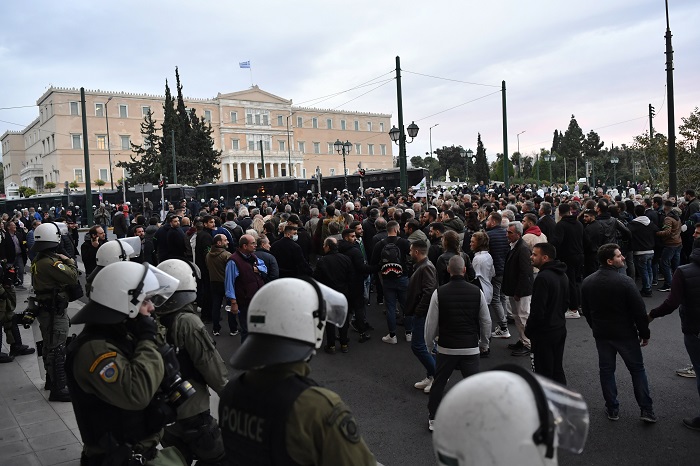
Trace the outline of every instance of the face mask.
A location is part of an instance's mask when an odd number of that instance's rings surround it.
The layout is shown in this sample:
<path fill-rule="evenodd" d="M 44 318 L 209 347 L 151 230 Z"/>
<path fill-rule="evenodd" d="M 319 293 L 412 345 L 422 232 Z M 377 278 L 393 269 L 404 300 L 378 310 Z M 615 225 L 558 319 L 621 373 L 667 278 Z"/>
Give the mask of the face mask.
<path fill-rule="evenodd" d="M 296 242 L 298 239 L 298 235 L 296 234 L 292 236 L 292 240 Z"/>

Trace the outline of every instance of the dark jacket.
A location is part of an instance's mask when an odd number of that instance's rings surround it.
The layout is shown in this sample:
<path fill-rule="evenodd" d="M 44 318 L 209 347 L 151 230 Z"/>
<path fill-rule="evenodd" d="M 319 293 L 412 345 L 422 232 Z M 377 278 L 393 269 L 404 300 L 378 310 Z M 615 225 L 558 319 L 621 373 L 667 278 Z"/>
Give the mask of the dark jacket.
<path fill-rule="evenodd" d="M 531 295 L 533 287 L 533 270 L 532 263 L 530 258 L 531 254 L 530 250 L 521 238 L 509 252 L 506 258 L 504 269 L 502 288 L 502 292 L 507 296 L 511 296 L 522 297 Z"/>
<path fill-rule="evenodd" d="M 264 262 L 267 268 L 267 273 L 264 279 L 266 283 L 279 278 L 279 266 L 275 257 L 269 251 L 262 249 L 256 249 L 255 255 Z"/>
<path fill-rule="evenodd" d="M 414 265 L 413 273 L 410 278 L 407 291 L 405 315 L 419 317 L 426 317 L 432 295 L 437 288 L 437 280 L 435 267 L 427 257 L 422 261 Z"/>
<path fill-rule="evenodd" d="M 452 276 L 448 283 L 439 287 L 437 291 L 439 306 L 438 327 L 439 343 L 441 347 L 454 349 L 469 348 L 475 348 L 479 345 L 480 333 L 480 319 L 479 319 L 482 294 L 478 287 L 466 282 L 462 276 Z"/>
<path fill-rule="evenodd" d="M 630 247 L 633 252 L 644 251 L 651 251 L 653 254 L 656 238 L 656 234 L 658 228 L 649 217 L 641 216 L 627 224 L 631 234 L 631 242 Z"/>
<path fill-rule="evenodd" d="M 565 263 L 569 259 L 574 259 L 584 255 L 583 243 L 583 225 L 572 215 L 563 216 L 556 225 L 553 238 L 548 237 L 549 241 L 554 244 L 557 250 L 557 258 Z"/>
<path fill-rule="evenodd" d="M 581 289 L 582 305 L 582 312 L 593 331 L 594 338 L 601 339 L 648 339 L 650 335 L 644 301 L 633 279 L 625 275 L 618 273 L 617 269 L 610 266 L 601 266 L 597 271 L 584 279 Z"/>
<path fill-rule="evenodd" d="M 323 284 L 343 294 L 350 302 L 350 283 L 354 281 L 355 272 L 350 258 L 344 254 L 337 251 L 332 251 L 319 259 L 314 274 L 314 278 Z"/>
<path fill-rule="evenodd" d="M 509 243 L 506 234 L 506 229 L 500 226 L 485 230 L 489 238 L 489 253 L 492 257 L 496 276 L 502 276 L 504 272 L 505 259 L 510 249 Z"/>
<path fill-rule="evenodd" d="M 304 275 L 312 275 L 312 270 L 307 260 L 304 258 L 302 248 L 297 244 L 291 238 L 283 236 L 271 246 L 270 252 L 276 257 L 279 268 L 280 279 L 288 277 L 297 278 Z"/>
<path fill-rule="evenodd" d="M 566 324 L 565 313 L 568 309 L 569 302 L 568 279 L 566 274 L 567 266 L 558 260 L 552 260 L 542 265 L 534 282 L 530 308 L 530 312 L 527 322 L 525 333 L 528 338 L 546 337 L 547 333 L 561 328 L 565 328 Z"/>
<path fill-rule="evenodd" d="M 658 307 L 650 311 L 649 315 L 654 318 L 660 317 L 672 313 L 676 308 L 680 306 L 679 311 L 683 333 L 691 335 L 700 335 L 700 248 L 694 248 L 690 256 L 690 263 L 679 267 L 674 274 L 671 286 L 671 293 L 667 299 Z"/>
<path fill-rule="evenodd" d="M 537 225 L 545 236 L 549 239 L 554 237 L 556 225 L 556 221 L 554 219 L 551 215 L 545 215 L 538 219 Z"/>
<path fill-rule="evenodd" d="M 340 253 L 348 257 L 351 261 L 354 273 L 351 278 L 347 278 L 349 285 L 351 296 L 350 302 L 357 305 L 364 299 L 364 279 L 377 268 L 366 264 L 363 256 L 358 244 L 349 242 L 341 239 L 338 243 L 338 249 Z"/>
<path fill-rule="evenodd" d="M 126 235 L 128 230 L 129 224 L 128 216 L 124 214 L 124 212 L 119 211 L 114 215 L 113 220 L 113 233 L 119 236 Z"/>

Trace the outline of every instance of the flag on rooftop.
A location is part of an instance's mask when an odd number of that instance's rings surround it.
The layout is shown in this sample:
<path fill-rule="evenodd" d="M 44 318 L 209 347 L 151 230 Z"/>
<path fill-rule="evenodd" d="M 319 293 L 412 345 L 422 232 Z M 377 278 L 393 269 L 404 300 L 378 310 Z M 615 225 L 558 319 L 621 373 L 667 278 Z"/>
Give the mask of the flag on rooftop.
<path fill-rule="evenodd" d="M 248 61 L 240 62 L 239 63 L 240 68 L 251 68 L 250 61 L 249 59 Z"/>

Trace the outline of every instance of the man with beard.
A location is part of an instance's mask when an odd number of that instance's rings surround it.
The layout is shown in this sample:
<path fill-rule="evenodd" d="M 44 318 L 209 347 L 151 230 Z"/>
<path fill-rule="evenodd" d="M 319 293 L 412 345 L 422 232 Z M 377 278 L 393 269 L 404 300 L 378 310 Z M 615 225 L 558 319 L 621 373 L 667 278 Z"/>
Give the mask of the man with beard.
<path fill-rule="evenodd" d="M 283 236 L 273 244 L 270 250 L 277 260 L 279 266 L 280 278 L 284 278 L 288 277 L 295 278 L 312 274 L 312 270 L 307 261 L 304 257 L 302 249 L 297 243 L 298 238 L 297 231 L 297 226 L 289 223 L 284 228 Z"/>
<path fill-rule="evenodd" d="M 445 232 L 445 228 L 443 224 L 439 222 L 434 223 L 430 224 L 428 235 L 430 243 L 428 254 L 428 258 L 433 264 L 437 264 L 437 260 L 443 252 L 442 241 L 442 237 Z"/>
<path fill-rule="evenodd" d="M 369 331 L 370 327 L 366 320 L 364 292 L 365 282 L 366 277 L 375 269 L 367 264 L 364 255 L 357 242 L 357 235 L 355 230 L 348 228 L 343 231 L 342 236 L 342 240 L 338 242 L 338 249 L 340 253 L 345 255 L 351 260 L 354 272 L 351 280 L 349 283 L 349 291 L 350 295 L 348 303 L 350 313 L 354 312 L 353 328 L 357 330 L 360 335 L 359 343 L 363 343 L 370 339 Z M 359 222 L 353 222 L 360 228 Z"/>
<path fill-rule="evenodd" d="M 558 209 L 561 220 L 556 224 L 554 238 L 550 239 L 557 251 L 559 259 L 567 265 L 567 276 L 569 280 L 569 311 L 566 312 L 566 318 L 580 318 L 579 309 L 581 296 L 580 291 L 580 279 L 584 260 L 583 237 L 584 230 L 582 225 L 571 212 L 571 205 L 568 203 L 561 203 Z"/>

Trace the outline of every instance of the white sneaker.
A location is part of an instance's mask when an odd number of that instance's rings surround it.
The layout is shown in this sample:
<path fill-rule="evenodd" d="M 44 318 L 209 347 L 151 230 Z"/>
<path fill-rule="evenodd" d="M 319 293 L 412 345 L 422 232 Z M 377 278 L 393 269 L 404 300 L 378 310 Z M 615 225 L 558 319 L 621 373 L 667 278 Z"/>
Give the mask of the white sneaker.
<path fill-rule="evenodd" d="M 430 393 L 432 386 L 432 381 L 431 379 L 431 384 L 429 385 L 423 390 L 425 394 L 430 394 Z"/>
<path fill-rule="evenodd" d="M 511 335 L 508 328 L 502 330 L 499 326 L 496 331 L 492 332 L 491 338 L 500 338 L 507 339 L 511 337 Z"/>
<path fill-rule="evenodd" d="M 429 423 L 428 427 L 430 432 L 434 431 L 434 420 L 430 420 L 429 418 Z"/>
<path fill-rule="evenodd" d="M 581 316 L 577 310 L 573 311 L 570 310 L 565 312 L 565 318 L 570 319 L 577 319 L 581 318 Z"/>
<path fill-rule="evenodd" d="M 406 336 L 406 340 L 407 342 L 411 342 L 412 340 L 412 333 L 406 333 L 405 336 Z"/>
<path fill-rule="evenodd" d="M 425 390 L 427 386 L 428 390 L 432 385 L 433 381 L 433 377 L 427 377 L 422 380 L 414 384 L 414 388 L 421 390 Z"/>
<path fill-rule="evenodd" d="M 383 337 L 382 336 L 382 341 L 389 344 L 397 344 L 397 337 L 395 336 L 392 337 L 390 334 L 388 334 Z"/>

